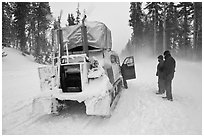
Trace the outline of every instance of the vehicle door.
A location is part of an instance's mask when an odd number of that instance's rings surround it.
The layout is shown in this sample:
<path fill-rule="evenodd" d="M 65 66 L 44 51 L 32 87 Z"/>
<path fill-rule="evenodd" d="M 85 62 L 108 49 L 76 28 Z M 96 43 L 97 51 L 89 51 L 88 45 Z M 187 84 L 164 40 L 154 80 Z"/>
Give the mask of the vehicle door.
<path fill-rule="evenodd" d="M 126 80 L 135 79 L 136 77 L 135 68 L 134 61 L 134 57 L 132 56 L 128 57 L 127 56 L 123 62 L 122 66 L 121 67 L 121 71 L 124 79 Z"/>

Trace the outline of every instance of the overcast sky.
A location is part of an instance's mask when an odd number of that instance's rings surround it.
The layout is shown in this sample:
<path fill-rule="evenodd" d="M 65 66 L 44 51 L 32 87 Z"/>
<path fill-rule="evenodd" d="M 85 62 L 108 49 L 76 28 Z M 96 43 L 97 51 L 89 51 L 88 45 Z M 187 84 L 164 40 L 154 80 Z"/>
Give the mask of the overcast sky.
<path fill-rule="evenodd" d="M 131 29 L 128 25 L 129 15 L 129 11 L 130 3 L 128 2 L 79 2 L 79 6 L 80 12 L 84 13 L 84 8 L 88 17 L 87 18 L 88 21 L 99 21 L 105 23 L 107 27 L 111 30 L 112 34 L 112 42 L 113 50 L 117 51 L 119 53 L 125 46 L 127 42 L 131 35 Z M 67 22 L 67 14 L 69 13 L 73 13 L 76 18 L 76 10 L 78 3 L 76 2 L 50 2 L 51 10 L 53 13 L 53 15 L 56 19 L 60 14 L 60 10 L 62 10 L 62 18 L 61 23 L 62 21 L 62 27 L 64 27 Z"/>

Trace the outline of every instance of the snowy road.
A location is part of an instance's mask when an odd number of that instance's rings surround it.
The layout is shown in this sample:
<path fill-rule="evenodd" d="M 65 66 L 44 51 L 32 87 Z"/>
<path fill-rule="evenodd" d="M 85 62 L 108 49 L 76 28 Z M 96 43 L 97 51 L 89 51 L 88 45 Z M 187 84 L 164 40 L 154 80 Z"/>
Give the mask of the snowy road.
<path fill-rule="evenodd" d="M 173 93 L 174 101 L 170 102 L 162 99 L 161 96 L 156 95 L 155 93 L 157 89 L 157 79 L 155 75 L 156 67 L 157 63 L 156 60 L 148 59 L 141 61 L 136 60 L 137 78 L 136 80 L 128 81 L 129 89 L 123 91 L 116 107 L 111 117 L 105 118 L 85 115 L 85 108 L 83 105 L 77 104 L 69 109 L 69 111 L 63 111 L 59 116 L 32 114 L 32 98 L 40 92 L 39 81 L 37 70 L 38 64 L 35 63 L 30 59 L 21 55 L 17 50 L 5 48 L 6 53 L 7 52 L 8 56 L 2 60 L 2 116 L 2 133 L 5 134 L 81 134 L 79 135 L 88 134 L 126 134 L 178 134 L 201 134 L 202 126 L 202 64 L 182 61 L 177 61 L 176 73 L 173 82 Z"/>

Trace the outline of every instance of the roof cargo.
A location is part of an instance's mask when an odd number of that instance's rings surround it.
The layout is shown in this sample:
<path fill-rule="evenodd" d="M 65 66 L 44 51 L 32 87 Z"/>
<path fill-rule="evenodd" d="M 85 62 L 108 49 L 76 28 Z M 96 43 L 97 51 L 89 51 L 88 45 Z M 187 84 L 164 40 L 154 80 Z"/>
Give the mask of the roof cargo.
<path fill-rule="evenodd" d="M 86 22 L 84 23 L 87 29 L 87 36 L 88 48 L 89 50 L 93 50 L 98 49 L 98 50 L 107 49 L 111 49 L 112 47 L 111 31 L 108 29 L 106 25 L 100 22 L 96 21 L 91 21 L 93 22 Z M 82 28 L 81 30 L 82 24 L 77 25 L 69 26 L 62 28 L 63 38 L 63 42 L 68 42 L 68 47 L 69 51 L 81 51 L 83 50 L 82 35 Z M 57 34 L 57 32 L 54 33 Z"/>

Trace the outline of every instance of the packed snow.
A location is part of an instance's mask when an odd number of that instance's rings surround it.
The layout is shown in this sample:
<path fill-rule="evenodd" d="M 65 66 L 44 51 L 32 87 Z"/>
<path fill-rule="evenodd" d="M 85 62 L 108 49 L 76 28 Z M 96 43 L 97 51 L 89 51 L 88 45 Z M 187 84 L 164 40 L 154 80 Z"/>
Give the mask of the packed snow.
<path fill-rule="evenodd" d="M 170 135 L 174 134 L 183 135 L 198 135 L 202 134 L 202 62 L 189 62 L 176 59 L 177 63 L 175 75 L 172 85 L 173 87 L 173 102 L 161 99 L 163 95 L 156 95 L 157 87 L 157 78 L 155 74 L 156 72 L 157 58 L 139 60 L 135 57 L 137 79 L 128 81 L 128 89 L 123 89 L 119 100 L 110 118 L 95 116 L 87 116 L 85 107 L 83 104 L 73 103 L 71 108 L 61 111 L 60 115 L 50 115 L 46 114 L 32 113 L 32 102 L 34 97 L 40 93 L 40 83 L 38 69 L 41 65 L 34 62 L 32 56 L 23 56 L 20 51 L 12 48 L 5 48 L 4 50 L 8 55 L 2 59 L 2 135 L 15 134 L 65 134 L 74 134 L 83 135 L 85 134 L 104 135 L 108 134 L 113 135 L 139 135 L 143 134 L 156 135 Z"/>

